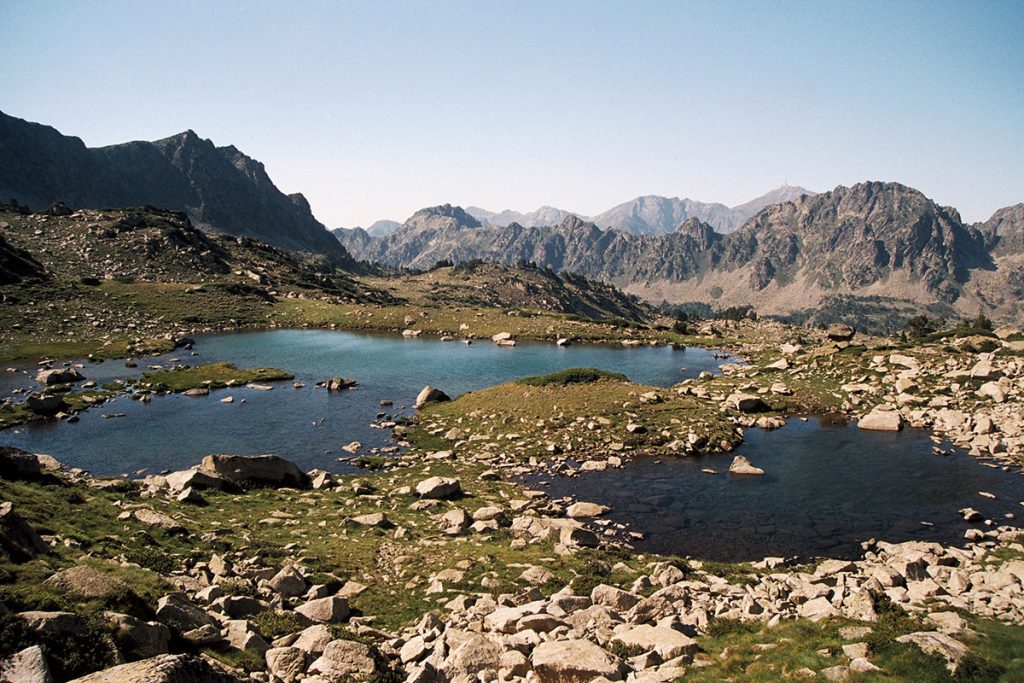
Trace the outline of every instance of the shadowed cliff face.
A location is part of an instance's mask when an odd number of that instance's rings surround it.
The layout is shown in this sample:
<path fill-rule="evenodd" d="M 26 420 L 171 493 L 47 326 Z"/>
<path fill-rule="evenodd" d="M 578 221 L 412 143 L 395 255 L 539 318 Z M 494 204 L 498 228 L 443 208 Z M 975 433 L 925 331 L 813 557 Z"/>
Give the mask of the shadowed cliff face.
<path fill-rule="evenodd" d="M 812 305 L 825 296 L 865 293 L 897 297 L 921 305 L 960 305 L 974 273 L 998 271 L 992 249 L 1020 250 L 1024 208 L 1010 207 L 982 226 L 965 226 L 956 210 L 939 206 L 917 190 L 895 183 L 867 182 L 765 207 L 734 233 L 724 235 L 696 217 L 685 220 L 673 233 L 655 236 L 600 229 L 596 224 L 570 215 L 559 225 L 527 228 L 514 223 L 506 227 L 482 226 L 458 217 L 454 206 L 421 210 L 396 231 L 380 239 L 359 231 L 346 231 L 338 236 L 357 257 L 396 266 L 424 268 L 446 258 L 456 262 L 479 258 L 509 264 L 525 260 L 558 270 L 571 271 L 637 291 L 671 291 L 675 301 L 709 300 L 709 291 L 726 288 L 730 304 L 759 303 L 767 313 L 785 313 Z M 792 290 L 793 302 L 788 307 L 786 292 Z M 972 298 L 970 306 L 986 306 Z"/>
<path fill-rule="evenodd" d="M 253 237 L 285 249 L 326 254 L 342 265 L 355 265 L 348 254 L 313 216 L 302 195 L 284 195 L 272 182 L 261 163 L 250 158 L 232 146 L 217 147 L 190 131 L 154 142 L 134 142 L 94 149 L 87 148 L 80 139 L 63 135 L 51 127 L 25 121 L 0 113 L 0 202 L 12 197 L 38 210 L 58 200 L 74 208 L 128 207 L 147 204 L 184 212 L 199 226 L 222 232 Z"/>
<path fill-rule="evenodd" d="M 1024 202 L 998 210 L 986 221 L 975 226 L 982 232 L 995 254 L 1000 255 L 1024 254 Z"/>

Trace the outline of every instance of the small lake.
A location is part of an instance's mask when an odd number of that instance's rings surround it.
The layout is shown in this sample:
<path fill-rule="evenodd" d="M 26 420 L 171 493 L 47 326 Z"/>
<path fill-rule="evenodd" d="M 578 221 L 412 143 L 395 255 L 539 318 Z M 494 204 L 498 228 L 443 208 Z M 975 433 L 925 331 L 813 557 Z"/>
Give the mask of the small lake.
<path fill-rule="evenodd" d="M 948 456 L 935 456 L 927 430 L 908 429 L 894 433 L 859 430 L 854 424 L 839 424 L 815 418 L 804 421 L 793 418 L 779 431 L 745 430 L 746 441 L 734 454 L 672 459 L 638 459 L 619 469 L 570 478 L 545 479 L 542 488 L 554 497 L 567 495 L 612 506 L 610 517 L 646 534 L 638 549 L 723 561 L 745 561 L 769 556 L 832 557 L 861 557 L 860 542 L 872 538 L 889 541 L 922 540 L 961 544 L 968 525 L 956 511 L 971 506 L 998 523 L 1014 523 L 1002 517 L 1006 513 L 1024 516 L 1024 477 L 994 469 L 961 452 Z M 740 476 L 726 473 L 733 457 L 739 453 L 767 472 L 764 476 Z M 982 491 L 996 495 L 994 500 L 978 494 Z M 717 474 L 703 473 L 704 467 L 717 470 Z"/>
<path fill-rule="evenodd" d="M 393 445 L 390 431 L 370 427 L 382 412 L 387 417 L 413 414 L 412 403 L 423 385 L 434 385 L 453 396 L 517 378 L 573 367 L 594 367 L 626 374 L 633 381 L 665 387 L 729 361 L 714 358 L 709 349 L 583 345 L 562 348 L 548 343 L 523 343 L 509 349 L 486 341 L 464 343 L 329 331 L 277 330 L 196 337 L 195 356 L 185 350 L 138 361 L 140 368 L 130 371 L 119 361 L 85 365 L 84 375 L 101 383 L 142 372 L 148 365 L 229 361 L 240 367 L 275 367 L 291 372 L 307 386 L 296 390 L 290 382 L 274 383 L 271 392 L 239 387 L 216 390 L 209 397 L 159 396 L 147 404 L 123 396 L 82 414 L 79 423 L 44 423 L 0 431 L 0 443 L 49 454 L 66 463 L 104 476 L 189 468 L 210 453 L 277 454 L 309 469 L 354 472 L 341 446 L 360 440 L 364 449 Z M 761 477 L 742 477 L 726 474 L 733 455 L 638 460 L 618 470 L 552 480 L 544 488 L 553 496 L 567 495 L 612 505 L 611 517 L 647 534 L 639 549 L 719 560 L 747 560 L 770 556 L 858 556 L 864 539 L 961 541 L 967 527 L 956 511 L 968 505 L 999 521 L 1006 512 L 1024 514 L 1024 477 L 992 469 L 962 453 L 946 457 L 934 456 L 928 432 L 908 429 L 898 433 L 870 432 L 813 418 L 792 420 L 778 431 L 746 430 L 746 442 L 737 450 L 768 473 Z M 34 388 L 34 367 L 23 367 L 24 372 L 0 375 L 0 397 L 17 388 Z M 335 375 L 356 379 L 358 388 L 331 394 L 313 385 Z M 995 501 L 978 495 L 980 490 L 997 495 Z M 103 419 L 111 413 L 124 413 L 123 418 Z M 231 395 L 231 405 L 218 400 Z"/>
<path fill-rule="evenodd" d="M 159 358 L 139 359 L 136 371 L 125 368 L 121 360 L 86 365 L 82 374 L 100 383 L 138 374 L 151 364 L 171 365 L 171 357 L 191 365 L 224 360 L 242 367 L 275 367 L 292 373 L 306 388 L 294 389 L 291 382 L 275 382 L 272 392 L 237 387 L 213 391 L 209 397 L 159 396 L 147 404 L 123 396 L 82 413 L 79 423 L 42 423 L 0 431 L 0 442 L 34 452 L 50 453 L 66 464 L 104 475 L 133 474 L 145 468 L 149 473 L 190 467 L 210 453 L 254 454 L 275 453 L 304 467 L 343 472 L 353 469 L 336 458 L 350 455 L 339 449 L 353 440 L 363 443 L 363 451 L 392 444 L 390 431 L 370 428 L 381 411 L 390 416 L 411 414 L 416 395 L 427 383 L 453 396 L 525 376 L 543 374 L 571 367 L 593 367 L 626 374 L 631 380 L 664 388 L 727 362 L 700 348 L 674 349 L 668 346 L 624 348 L 618 345 L 577 345 L 561 348 L 553 344 L 521 342 L 516 347 L 500 347 L 487 340 L 467 345 L 462 342 L 317 330 L 275 330 L 198 336 L 193 356 L 183 348 Z M 4 372 L 0 378 L 0 396 L 7 396 L 15 388 L 36 388 L 33 368 L 22 367 L 28 374 Z M 360 383 L 356 389 L 331 394 L 313 385 L 332 376 L 346 376 Z M 124 417 L 104 419 L 103 414 L 124 413 Z M 230 405 L 219 401 L 228 395 L 235 399 Z M 393 401 L 394 406 L 380 407 L 380 400 Z"/>

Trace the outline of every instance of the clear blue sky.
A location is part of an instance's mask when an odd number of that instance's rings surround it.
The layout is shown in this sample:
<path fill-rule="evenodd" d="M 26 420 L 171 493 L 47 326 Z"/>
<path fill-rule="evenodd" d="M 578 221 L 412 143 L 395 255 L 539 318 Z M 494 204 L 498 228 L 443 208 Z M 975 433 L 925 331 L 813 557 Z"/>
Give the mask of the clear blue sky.
<path fill-rule="evenodd" d="M 52 125 L 95 146 L 137 139 L 158 139 L 190 128 L 219 145 L 233 144 L 262 162 L 283 192 L 305 192 L 316 214 L 328 227 L 365 225 L 377 218 L 403 219 L 420 207 L 446 202 L 528 211 L 546 203 L 590 215 L 641 194 L 679 196 L 734 205 L 787 181 L 820 191 L 869 179 L 901 181 L 978 221 L 1002 206 L 1024 201 L 1024 1 L 760 2 L 228 2 L 0 0 L 0 111 Z"/>

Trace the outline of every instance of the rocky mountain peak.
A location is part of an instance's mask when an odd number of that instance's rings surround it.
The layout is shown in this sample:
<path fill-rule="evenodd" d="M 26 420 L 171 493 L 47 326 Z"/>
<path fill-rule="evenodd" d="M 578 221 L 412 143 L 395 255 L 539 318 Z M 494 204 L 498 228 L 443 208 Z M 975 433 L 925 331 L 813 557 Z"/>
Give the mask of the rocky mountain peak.
<path fill-rule="evenodd" d="M 403 227 L 407 230 L 416 230 L 450 228 L 479 228 L 483 226 L 480 222 L 461 207 L 447 203 L 442 205 L 421 209 L 406 221 Z"/>

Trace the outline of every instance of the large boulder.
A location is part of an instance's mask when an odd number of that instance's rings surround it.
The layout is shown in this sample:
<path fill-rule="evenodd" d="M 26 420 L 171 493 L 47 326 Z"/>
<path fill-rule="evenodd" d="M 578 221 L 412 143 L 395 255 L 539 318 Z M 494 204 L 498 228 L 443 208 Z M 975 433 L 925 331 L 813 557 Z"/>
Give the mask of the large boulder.
<path fill-rule="evenodd" d="M 42 467 L 40 461 L 34 454 L 9 446 L 0 446 L 0 478 L 11 480 L 22 480 L 39 478 L 42 473 Z"/>
<path fill-rule="evenodd" d="M 429 386 L 425 386 L 418 395 L 415 402 L 415 408 L 420 409 L 430 403 L 450 401 L 450 397 L 441 390 Z"/>
<path fill-rule="evenodd" d="M 350 611 L 347 599 L 335 596 L 307 601 L 295 609 L 296 612 L 316 623 L 334 623 L 343 621 L 348 618 Z"/>
<path fill-rule="evenodd" d="M 422 481 L 417 484 L 415 489 L 420 498 L 437 499 L 442 499 L 455 497 L 461 493 L 461 485 L 459 480 L 455 478 L 434 476 Z"/>
<path fill-rule="evenodd" d="M 310 665 L 309 674 L 320 674 L 323 679 L 332 683 L 339 683 L 357 680 L 364 680 L 374 673 L 375 664 L 372 654 L 368 646 L 354 641 L 336 640 L 328 644 L 321 656 Z"/>
<path fill-rule="evenodd" d="M 181 634 L 207 626 L 219 627 L 216 621 L 204 610 L 192 602 L 184 594 L 176 593 L 160 598 L 157 605 L 156 616 L 157 620 L 173 630 Z"/>
<path fill-rule="evenodd" d="M 76 368 L 57 368 L 40 370 L 36 376 L 36 380 L 40 385 L 49 386 L 74 383 L 86 379 Z"/>
<path fill-rule="evenodd" d="M 877 407 L 858 421 L 857 425 L 860 429 L 882 431 L 899 431 L 903 425 L 903 420 L 901 415 L 898 411 L 885 409 Z"/>
<path fill-rule="evenodd" d="M 923 631 L 912 633 L 897 637 L 897 642 L 904 643 L 912 643 L 918 647 L 926 654 L 937 655 L 946 660 L 947 669 L 955 673 L 962 659 L 969 654 L 969 648 L 963 643 L 943 633 L 936 631 Z"/>
<path fill-rule="evenodd" d="M 540 643 L 532 652 L 531 665 L 539 683 L 587 683 L 601 677 L 611 680 L 621 680 L 621 665 L 612 655 L 597 645 L 587 640 L 560 640 Z"/>
<path fill-rule="evenodd" d="M 165 479 L 170 489 L 174 491 L 183 491 L 190 488 L 197 490 L 220 490 L 230 485 L 223 478 L 203 472 L 196 468 L 178 471 L 166 475 Z"/>
<path fill-rule="evenodd" d="M 65 593 L 75 596 L 87 598 L 101 598 L 127 589 L 126 585 L 121 581 L 88 565 L 79 565 L 56 572 L 44 581 L 44 585 L 56 588 Z"/>
<path fill-rule="evenodd" d="M 58 395 L 44 394 L 35 392 L 29 394 L 26 398 L 25 405 L 33 412 L 40 415 L 53 415 L 69 408 L 62 396 Z"/>
<path fill-rule="evenodd" d="M 165 625 L 155 622 L 147 622 L 130 615 L 111 612 L 106 612 L 105 616 L 108 622 L 114 629 L 114 637 L 119 650 L 132 659 L 140 659 L 152 657 L 168 653 L 171 636 L 171 632 Z"/>
<path fill-rule="evenodd" d="M 729 472 L 733 474 L 746 475 L 764 475 L 765 471 L 761 468 L 754 466 L 745 456 L 736 455 L 729 468 Z"/>
<path fill-rule="evenodd" d="M 299 647 L 280 647 L 267 650 L 265 654 L 268 671 L 285 683 L 293 683 L 303 677 L 306 667 L 307 653 Z"/>
<path fill-rule="evenodd" d="M 0 681 L 14 683 L 52 683 L 52 678 L 43 652 L 40 646 L 34 645 L 18 652 L 0 661 Z"/>
<path fill-rule="evenodd" d="M 34 530 L 15 510 L 12 502 L 2 502 L 0 506 L 0 550 L 15 562 L 22 562 L 30 559 L 41 553 L 45 553 L 48 549 L 47 545 Z"/>
<path fill-rule="evenodd" d="M 641 648 L 645 651 L 655 651 L 664 661 L 682 656 L 692 657 L 697 651 L 697 642 L 693 639 L 680 632 L 670 628 L 643 624 L 629 629 L 614 636 L 613 641 L 617 641 L 629 646 Z"/>
<path fill-rule="evenodd" d="M 741 392 L 734 392 L 727 397 L 725 402 L 727 407 L 743 413 L 753 413 L 768 410 L 767 405 L 758 395 Z"/>
<path fill-rule="evenodd" d="M 827 338 L 833 341 L 851 341 L 857 332 L 852 326 L 844 324 L 833 324 L 828 327 L 825 333 Z"/>
<path fill-rule="evenodd" d="M 198 656 L 183 654 L 174 655 L 166 654 L 130 663 L 120 665 L 76 679 L 71 683 L 237 683 L 240 679 L 214 667 L 208 660 Z"/>
<path fill-rule="evenodd" d="M 293 463 L 274 455 L 241 456 L 235 455 L 208 455 L 202 461 L 199 471 L 212 477 L 217 477 L 242 487 L 275 487 L 308 488 L 312 485 L 309 476 Z"/>

